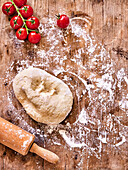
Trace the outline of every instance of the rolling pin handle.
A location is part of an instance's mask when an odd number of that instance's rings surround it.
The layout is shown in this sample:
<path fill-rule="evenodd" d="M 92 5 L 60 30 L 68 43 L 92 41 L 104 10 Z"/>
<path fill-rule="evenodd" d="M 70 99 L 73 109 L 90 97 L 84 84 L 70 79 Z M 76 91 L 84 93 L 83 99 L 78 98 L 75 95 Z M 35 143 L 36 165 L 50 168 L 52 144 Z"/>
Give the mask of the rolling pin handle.
<path fill-rule="evenodd" d="M 31 148 L 30 151 L 30 152 L 34 153 L 38 155 L 49 162 L 55 164 L 58 162 L 59 158 L 56 154 L 43 148 L 38 146 L 38 145 L 34 143 Z"/>

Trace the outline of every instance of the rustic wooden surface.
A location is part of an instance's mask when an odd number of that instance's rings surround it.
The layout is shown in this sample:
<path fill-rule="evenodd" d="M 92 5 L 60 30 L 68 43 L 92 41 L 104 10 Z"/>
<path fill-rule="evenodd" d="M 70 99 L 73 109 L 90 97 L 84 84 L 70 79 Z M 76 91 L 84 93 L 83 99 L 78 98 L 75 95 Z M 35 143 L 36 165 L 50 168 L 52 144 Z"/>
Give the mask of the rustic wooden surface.
<path fill-rule="evenodd" d="M 0 83 L 0 106 L 1 104 L 0 112 L 0 116 L 23 128 L 36 135 L 36 142 L 41 146 L 49 149 L 59 155 L 60 161 L 55 166 L 45 161 L 34 154 L 30 153 L 26 156 L 23 156 L 0 144 L 0 170 L 33 170 L 37 169 L 52 170 L 54 169 L 59 170 L 87 169 L 91 170 L 95 169 L 108 170 L 124 170 L 128 169 L 128 161 L 127 163 L 128 152 L 127 143 L 125 142 L 117 149 L 104 144 L 101 153 L 100 158 L 97 158 L 94 153 L 90 156 L 87 149 L 83 150 L 78 148 L 71 149 L 67 147 L 63 138 L 57 136 L 57 137 L 62 145 L 55 145 L 51 143 L 50 135 L 47 134 L 47 127 L 34 121 L 27 115 L 22 107 L 18 102 L 15 97 L 12 89 L 12 85 L 9 83 L 13 77 L 17 74 L 17 68 L 23 67 L 22 63 L 18 64 L 17 60 L 28 60 L 30 65 L 37 60 L 40 62 L 44 62 L 40 58 L 36 58 L 38 49 L 42 49 L 47 50 L 47 47 L 45 43 L 45 38 L 44 34 L 40 43 L 36 47 L 28 42 L 18 42 L 14 32 L 9 25 L 9 19 L 1 11 L 0 16 L 0 72 L 1 76 Z M 128 62 L 128 0 L 65 0 L 29 0 L 28 2 L 34 9 L 34 15 L 38 17 L 43 25 L 49 18 L 58 13 L 66 13 L 71 17 L 78 13 L 84 14 L 85 13 L 91 17 L 93 22 L 92 31 L 98 42 L 102 42 L 108 51 L 109 51 L 117 66 L 117 70 L 124 68 L 127 72 Z M 67 122 L 73 123 L 76 115 L 79 115 L 80 109 L 81 109 L 75 95 L 75 92 L 72 91 L 74 95 L 74 103 L 72 115 L 67 118 Z M 119 109 L 114 109 L 112 114 L 122 116 L 122 123 L 126 129 L 125 133 L 128 125 L 126 113 L 121 112 Z M 55 65 L 52 58 L 48 60 L 51 62 L 48 69 L 47 66 L 41 67 L 42 68 L 53 74 L 52 70 L 54 69 Z M 75 85 L 74 81 L 78 81 L 76 88 L 82 89 L 82 84 L 74 76 L 72 85 Z M 111 134 L 111 141 L 118 140 L 116 134 Z M 11 102 L 15 109 L 13 111 L 8 100 L 8 94 L 11 99 Z M 89 139 L 97 137 L 96 133 L 92 133 Z M 59 74 L 58 77 L 64 80 L 64 75 Z M 71 57 L 74 54 L 73 47 L 70 53 Z M 0 2 L 0 7 L 6 1 L 2 0 Z M 120 131 L 120 127 L 116 123 L 118 132 Z M 127 93 L 127 86 L 124 86 L 125 91 Z M 71 63 L 70 67 L 77 67 Z M 76 73 L 78 68 L 74 68 L 74 72 Z M 58 134 L 53 134 L 53 139 Z M 63 122 L 63 126 L 67 123 Z M 39 133 L 36 129 L 40 129 Z M 12 67 L 11 66 L 12 62 L 14 62 Z M 26 124 L 22 121 L 25 120 Z M 12 70 L 8 68 L 14 68 Z M 15 116 L 19 115 L 18 118 Z"/>

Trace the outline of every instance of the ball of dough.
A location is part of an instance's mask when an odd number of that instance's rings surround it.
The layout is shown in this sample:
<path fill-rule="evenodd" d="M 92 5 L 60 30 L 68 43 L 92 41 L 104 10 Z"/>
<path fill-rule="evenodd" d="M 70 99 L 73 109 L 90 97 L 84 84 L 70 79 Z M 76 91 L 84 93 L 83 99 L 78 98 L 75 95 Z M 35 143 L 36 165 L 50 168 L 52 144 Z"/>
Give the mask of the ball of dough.
<path fill-rule="evenodd" d="M 13 81 L 13 87 L 15 95 L 26 111 L 32 118 L 38 122 L 39 122 L 51 125 L 52 124 L 57 124 L 63 121 L 71 110 L 73 102 L 73 97 L 71 92 L 68 86 L 61 80 L 43 70 L 36 68 L 31 67 L 29 68 L 24 70 L 18 74 L 16 76 Z"/>

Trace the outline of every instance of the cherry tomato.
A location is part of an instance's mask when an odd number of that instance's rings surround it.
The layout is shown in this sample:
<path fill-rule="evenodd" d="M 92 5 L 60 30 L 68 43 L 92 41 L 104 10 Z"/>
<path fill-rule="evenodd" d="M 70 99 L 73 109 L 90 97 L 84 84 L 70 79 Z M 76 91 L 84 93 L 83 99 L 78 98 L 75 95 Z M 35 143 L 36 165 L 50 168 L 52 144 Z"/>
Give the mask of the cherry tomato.
<path fill-rule="evenodd" d="M 21 26 L 22 28 L 23 22 L 20 16 L 15 16 L 10 20 L 10 24 L 13 29 L 19 29 Z"/>
<path fill-rule="evenodd" d="M 69 17 L 67 15 L 61 14 L 63 15 L 58 15 L 57 18 L 57 23 L 58 27 L 62 28 L 66 28 L 69 24 Z"/>
<path fill-rule="evenodd" d="M 33 29 L 33 30 L 38 28 L 38 27 L 40 23 L 38 19 L 39 18 L 37 18 L 33 16 L 31 17 L 29 17 L 26 22 L 26 24 L 29 29 Z"/>
<path fill-rule="evenodd" d="M 17 38 L 20 40 L 25 40 L 27 37 L 27 32 L 25 28 L 19 28 L 16 33 Z"/>
<path fill-rule="evenodd" d="M 11 2 L 7 2 L 3 4 L 2 9 L 3 13 L 6 15 L 13 15 L 16 11 L 15 7 L 13 6 Z"/>
<path fill-rule="evenodd" d="M 34 43 L 32 44 L 36 44 L 40 41 L 41 37 L 40 33 L 35 33 L 37 32 L 33 31 L 29 33 L 28 38 L 29 42 Z"/>
<path fill-rule="evenodd" d="M 33 15 L 33 11 L 32 7 L 28 5 L 23 5 L 25 6 L 21 7 L 20 12 L 21 14 L 24 18 L 28 18 L 32 16 Z"/>
<path fill-rule="evenodd" d="M 17 5 L 15 6 L 21 7 L 27 3 L 27 0 L 13 0 L 13 2 Z"/>

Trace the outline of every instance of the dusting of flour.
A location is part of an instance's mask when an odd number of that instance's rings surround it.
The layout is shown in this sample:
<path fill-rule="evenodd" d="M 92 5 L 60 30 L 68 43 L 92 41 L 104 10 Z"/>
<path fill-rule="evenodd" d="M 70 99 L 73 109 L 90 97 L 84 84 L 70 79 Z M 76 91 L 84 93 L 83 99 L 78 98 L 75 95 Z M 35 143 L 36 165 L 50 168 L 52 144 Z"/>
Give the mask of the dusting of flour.
<path fill-rule="evenodd" d="M 36 59 L 31 62 L 28 56 L 24 59 L 12 63 L 6 73 L 8 76 L 13 70 L 15 65 L 17 73 L 30 66 L 38 67 L 42 68 L 63 80 L 70 88 L 76 97 L 79 114 L 76 114 L 74 122 L 71 122 L 69 118 L 73 116 L 72 112 L 64 123 L 54 126 L 45 126 L 35 129 L 31 127 L 28 123 L 22 120 L 22 124 L 26 126 L 28 131 L 38 136 L 48 144 L 62 146 L 63 143 L 66 149 L 72 150 L 75 148 L 79 148 L 88 152 L 90 156 L 95 155 L 99 159 L 101 158 L 101 154 L 104 149 L 104 145 L 108 147 L 119 148 L 126 142 L 127 138 L 128 126 L 127 121 L 122 118 L 128 116 L 128 79 L 125 68 L 120 68 L 117 72 L 115 63 L 108 52 L 101 43 L 98 43 L 90 32 L 87 32 L 88 26 L 85 21 L 85 29 L 78 23 L 72 19 L 69 27 L 66 33 L 56 27 L 55 19 L 49 18 L 48 23 L 40 25 L 40 30 L 43 35 L 43 41 L 45 41 L 45 46 L 38 48 L 37 44 L 33 47 L 36 51 Z M 9 93 L 8 98 L 11 108 L 15 109 L 15 114 L 17 115 L 16 109 L 12 102 Z M 12 77 L 6 76 L 6 78 L 11 85 L 13 75 Z M 21 119 L 23 118 L 19 115 L 17 119 Z M 54 67 L 52 67 L 52 63 L 54 63 Z"/>

